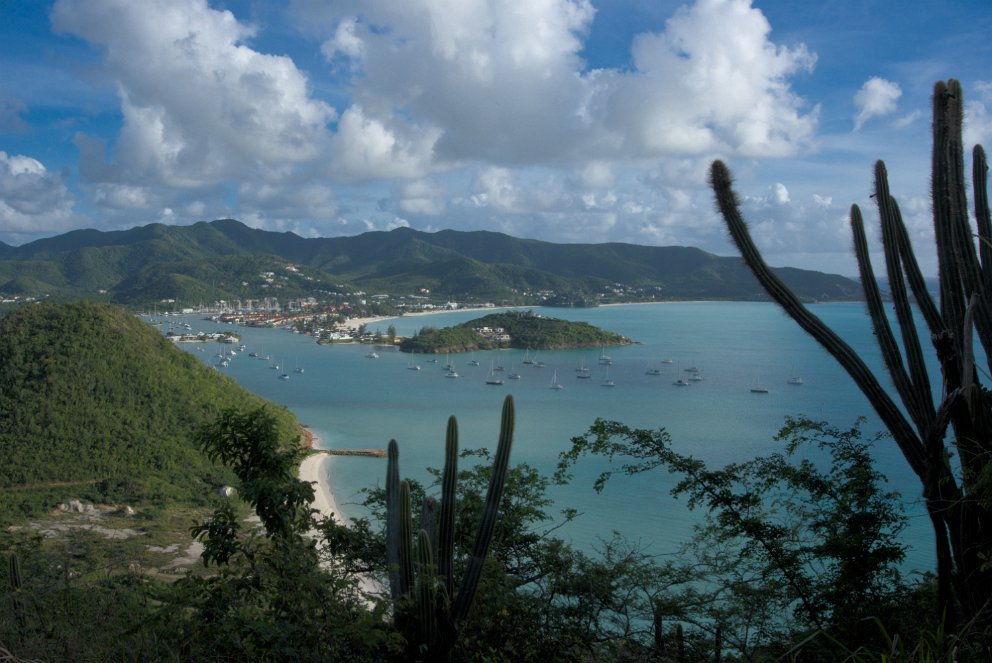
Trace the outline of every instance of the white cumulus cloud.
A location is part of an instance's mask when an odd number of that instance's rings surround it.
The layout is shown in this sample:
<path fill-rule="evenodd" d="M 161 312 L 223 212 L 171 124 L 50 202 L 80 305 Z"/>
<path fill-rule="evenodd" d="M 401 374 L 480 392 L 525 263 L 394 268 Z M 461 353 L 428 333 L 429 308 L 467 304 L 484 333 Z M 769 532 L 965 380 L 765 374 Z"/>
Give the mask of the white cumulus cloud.
<path fill-rule="evenodd" d="M 247 45 L 256 28 L 238 21 L 231 12 L 211 9 L 205 0 L 58 0 L 50 13 L 56 30 L 79 36 L 103 50 L 108 73 L 116 80 L 124 122 L 113 153 L 114 168 L 104 173 L 107 177 L 134 182 L 150 181 L 178 188 L 194 188 L 233 178 L 274 179 L 285 174 L 289 165 L 318 159 L 327 141 L 327 123 L 336 117 L 333 108 L 311 97 L 307 78 L 288 57 L 263 54 Z"/>
<path fill-rule="evenodd" d="M 896 83 L 877 77 L 873 77 L 864 83 L 860 90 L 855 94 L 854 102 L 858 110 L 854 123 L 855 131 L 860 130 L 866 121 L 874 117 L 890 114 L 896 110 L 898 100 L 902 93 L 900 86 Z"/>
<path fill-rule="evenodd" d="M 22 155 L 9 155 L 4 151 L 0 151 L 0 232 L 15 233 L 59 232 L 68 229 L 73 218 L 74 200 L 60 174 L 49 172 L 41 162 L 31 157 Z"/>
<path fill-rule="evenodd" d="M 324 53 L 335 58 L 348 57 L 358 73 L 351 80 L 355 102 L 349 111 L 361 115 L 364 131 L 353 135 L 346 152 L 336 151 L 336 160 L 344 173 L 357 177 L 374 177 L 385 131 L 396 144 L 412 144 L 429 135 L 435 140 L 421 152 L 430 159 L 411 162 L 421 168 L 413 177 L 473 161 L 508 166 L 561 162 L 599 162 L 582 176 L 604 176 L 609 163 L 647 157 L 706 154 L 718 150 L 753 156 L 778 156 L 796 153 L 812 138 L 817 122 L 817 108 L 810 108 L 789 88 L 790 77 L 812 70 L 816 59 L 804 46 L 784 47 L 771 42 L 769 21 L 747 0 L 699 0 L 675 13 L 660 32 L 643 33 L 633 41 L 633 69 L 588 69 L 580 54 L 596 13 L 590 0 L 465 0 L 455 3 L 436 0 L 337 2 L 320 10 L 333 15 Z"/>
<path fill-rule="evenodd" d="M 963 139 L 965 147 L 970 150 L 974 144 L 982 144 L 987 150 L 992 149 L 992 81 L 980 81 L 972 86 L 973 92 L 970 97 L 965 99 L 966 107 L 966 113 L 963 134 Z"/>
<path fill-rule="evenodd" d="M 804 101 L 792 92 L 788 83 L 789 76 L 812 70 L 816 59 L 802 44 L 792 49 L 773 44 L 769 39 L 771 27 L 761 11 L 751 6 L 750 0 L 698 0 L 693 5 L 679 9 L 662 32 L 643 34 L 634 41 L 633 52 L 636 74 L 613 76 L 617 90 L 610 101 L 606 120 L 617 134 L 624 136 L 628 151 L 656 154 L 696 154 L 716 150 L 729 150 L 752 156 L 781 156 L 794 153 L 811 138 L 816 125 L 817 109 L 804 112 Z"/>

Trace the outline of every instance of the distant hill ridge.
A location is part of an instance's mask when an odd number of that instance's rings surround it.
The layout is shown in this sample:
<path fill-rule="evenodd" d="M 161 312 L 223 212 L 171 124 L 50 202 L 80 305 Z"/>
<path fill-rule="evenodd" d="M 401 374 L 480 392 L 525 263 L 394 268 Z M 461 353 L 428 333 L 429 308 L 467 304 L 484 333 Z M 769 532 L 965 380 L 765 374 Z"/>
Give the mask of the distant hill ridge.
<path fill-rule="evenodd" d="M 765 299 L 764 293 L 738 257 L 720 257 L 692 247 L 654 247 L 617 243 L 595 244 L 561 244 L 513 237 L 496 232 L 447 230 L 431 233 L 405 228 L 348 237 L 312 238 L 251 228 L 231 218 L 182 226 L 153 224 L 121 231 L 79 230 L 16 247 L 0 244 L 0 293 L 59 294 L 77 298 L 100 292 L 110 300 L 126 304 L 142 304 L 169 297 L 187 301 L 243 298 L 274 294 L 284 297 L 301 295 L 343 284 L 369 291 L 406 294 L 425 287 L 438 296 L 457 298 L 471 297 L 523 303 L 522 293 L 544 291 L 590 296 L 616 284 L 650 290 L 656 299 Z M 846 277 L 793 268 L 780 268 L 777 273 L 803 298 L 823 300 L 860 299 L 859 285 Z M 284 270 L 288 263 L 300 268 L 297 278 L 281 284 L 280 293 L 266 292 L 256 283 L 258 272 Z"/>

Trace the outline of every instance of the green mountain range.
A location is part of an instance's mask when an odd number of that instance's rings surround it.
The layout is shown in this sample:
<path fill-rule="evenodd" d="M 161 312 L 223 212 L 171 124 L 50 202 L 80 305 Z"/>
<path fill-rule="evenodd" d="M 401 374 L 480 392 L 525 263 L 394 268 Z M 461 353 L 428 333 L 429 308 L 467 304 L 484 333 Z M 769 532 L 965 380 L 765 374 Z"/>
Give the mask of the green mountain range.
<path fill-rule="evenodd" d="M 0 293 L 71 298 L 96 298 L 129 305 L 147 305 L 169 298 L 188 304 L 270 296 L 282 299 L 358 290 L 405 296 L 429 290 L 434 297 L 514 304 L 553 303 L 593 303 L 605 293 L 624 292 L 628 299 L 764 299 L 764 294 L 739 257 L 722 257 L 689 247 L 655 247 L 624 244 L 557 244 L 484 231 L 463 232 L 450 230 L 428 233 L 405 228 L 350 237 L 309 238 L 251 228 L 235 220 L 227 219 L 185 226 L 149 225 L 122 231 L 79 230 L 16 247 L 0 243 Z M 822 300 L 848 300 L 860 297 L 857 283 L 841 276 L 784 267 L 777 272 L 802 298 Z"/>

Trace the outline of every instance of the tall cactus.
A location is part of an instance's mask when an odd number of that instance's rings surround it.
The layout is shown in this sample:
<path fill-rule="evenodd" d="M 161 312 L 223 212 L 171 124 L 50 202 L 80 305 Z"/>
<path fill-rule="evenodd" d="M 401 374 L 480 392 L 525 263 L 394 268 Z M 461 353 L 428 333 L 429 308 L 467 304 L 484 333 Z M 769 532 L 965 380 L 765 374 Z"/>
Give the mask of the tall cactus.
<path fill-rule="evenodd" d="M 900 407 L 859 355 L 802 303 L 767 266 L 751 238 L 739 208 L 728 168 L 718 160 L 711 165 L 710 180 L 718 207 L 734 241 L 752 272 L 769 295 L 847 371 L 889 430 L 912 471 L 918 476 L 936 537 L 939 614 L 953 627 L 956 618 L 981 627 L 992 625 L 992 568 L 986 563 L 992 551 L 992 515 L 989 510 L 992 473 L 992 396 L 980 383 L 973 350 L 973 336 L 981 344 L 992 371 L 992 235 L 987 192 L 988 169 L 981 145 L 974 149 L 973 183 L 979 246 L 977 252 L 968 216 L 961 136 L 963 97 L 959 82 L 936 83 L 934 94 L 932 181 L 933 216 L 939 264 L 940 306 L 935 305 L 925 286 L 898 207 L 889 190 L 885 165 L 880 160 L 875 167 L 875 199 L 879 212 L 886 270 L 899 338 L 890 326 L 879 285 L 870 261 L 862 216 L 857 204 L 851 207 L 851 219 L 855 250 L 869 314 L 885 365 L 893 382 Z M 943 387 L 939 404 L 935 402 L 911 308 L 914 301 L 929 330 L 940 368 Z M 961 466 L 960 478 L 948 462 L 953 455 L 945 440 L 949 428 L 953 429 L 955 450 Z"/>
<path fill-rule="evenodd" d="M 454 543 L 457 479 L 458 439 L 457 420 L 449 417 L 445 438 L 445 460 L 441 481 L 442 494 L 437 528 L 431 521 L 433 509 L 426 506 L 415 544 L 411 524 L 410 484 L 399 479 L 398 447 L 394 439 L 389 442 L 386 485 L 386 535 L 390 585 L 396 626 L 406 635 L 417 656 L 429 660 L 443 660 L 449 656 L 473 602 L 495 529 L 498 511 L 507 478 L 515 417 L 512 396 L 507 396 L 503 405 L 500 434 L 487 493 L 475 539 L 461 583 L 456 594 L 454 584 Z"/>
<path fill-rule="evenodd" d="M 8 563 L 9 581 L 12 594 L 12 609 L 15 618 L 21 630 L 20 635 L 22 636 L 27 624 L 25 607 L 22 594 L 23 584 L 19 559 L 16 553 L 10 552 Z"/>

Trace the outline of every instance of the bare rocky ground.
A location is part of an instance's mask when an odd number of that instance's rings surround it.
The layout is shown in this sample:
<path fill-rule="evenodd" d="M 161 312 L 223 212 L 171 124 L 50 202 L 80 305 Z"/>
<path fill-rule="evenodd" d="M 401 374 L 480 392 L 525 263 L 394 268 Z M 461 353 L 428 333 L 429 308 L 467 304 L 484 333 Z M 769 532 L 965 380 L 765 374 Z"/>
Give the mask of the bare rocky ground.
<path fill-rule="evenodd" d="M 151 542 L 141 545 L 140 540 L 149 537 L 148 531 L 135 522 L 136 512 L 128 506 L 86 504 L 78 500 L 69 500 L 53 510 L 48 518 L 11 529 L 34 533 L 50 540 L 61 540 L 70 541 L 75 534 L 86 533 L 109 541 L 120 542 L 120 546 L 109 543 L 110 556 L 119 559 L 128 570 L 151 574 L 180 575 L 197 566 L 204 548 L 202 543 L 187 536 L 182 540 L 160 545 Z M 160 533 L 155 538 L 170 537 Z M 120 559 L 119 555 L 125 555 L 127 560 Z"/>

